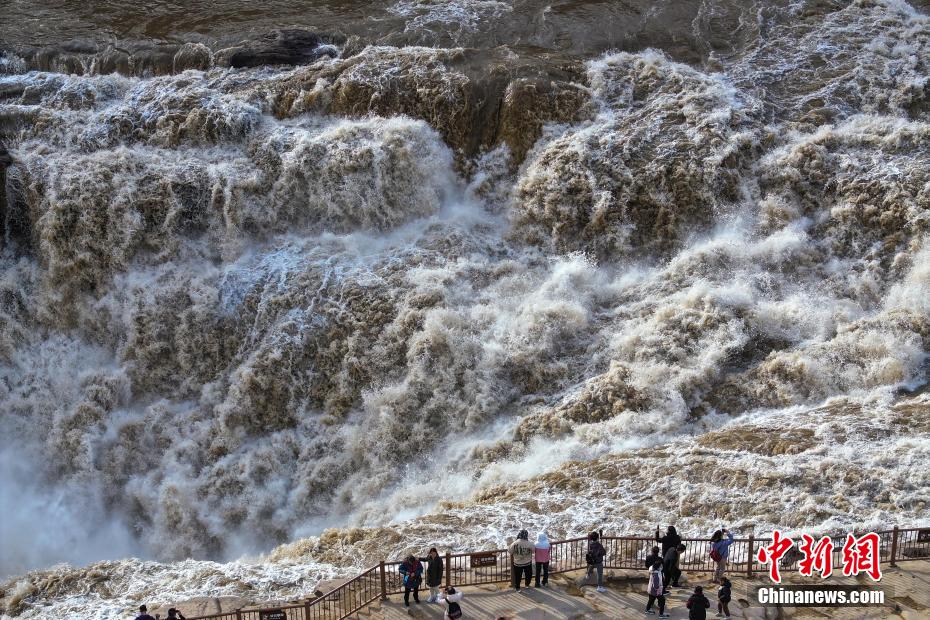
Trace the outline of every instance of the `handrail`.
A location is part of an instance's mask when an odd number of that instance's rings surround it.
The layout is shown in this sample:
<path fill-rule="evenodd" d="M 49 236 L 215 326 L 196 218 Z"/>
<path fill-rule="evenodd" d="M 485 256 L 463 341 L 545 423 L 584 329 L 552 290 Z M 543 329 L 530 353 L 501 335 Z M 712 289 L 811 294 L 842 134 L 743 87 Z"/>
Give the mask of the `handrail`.
<path fill-rule="evenodd" d="M 398 569 L 402 561 L 382 561 L 326 593 L 298 604 L 255 606 L 251 608 L 191 618 L 187 620 L 264 620 L 263 612 L 271 608 L 282 611 L 289 620 L 344 620 L 377 600 L 384 600 L 389 595 L 403 593 L 403 583 Z M 512 578 L 508 549 L 495 550 L 448 553 L 444 555 L 446 585 L 461 586 L 506 582 Z M 916 528 L 900 529 L 896 526 L 891 529 L 876 532 L 880 538 L 880 562 L 894 566 L 900 561 L 930 559 L 930 528 Z M 604 567 L 610 569 L 643 569 L 644 559 L 656 542 L 654 537 L 632 536 L 602 536 L 601 540 L 608 552 Z M 584 569 L 587 536 L 551 542 L 550 575 Z M 730 572 L 737 570 L 750 576 L 755 572 L 764 572 L 765 568 L 752 552 L 769 539 L 750 537 L 736 538 L 730 548 Z M 712 572 L 716 565 L 705 550 L 710 538 L 681 538 L 687 548 L 680 561 L 682 570 L 690 572 Z M 801 554 L 793 549 L 782 560 L 782 570 L 795 569 Z M 472 556 L 482 556 L 482 565 L 473 565 Z M 841 548 L 834 548 L 834 554 L 841 554 Z M 488 562 L 488 556 L 493 556 L 493 562 Z"/>

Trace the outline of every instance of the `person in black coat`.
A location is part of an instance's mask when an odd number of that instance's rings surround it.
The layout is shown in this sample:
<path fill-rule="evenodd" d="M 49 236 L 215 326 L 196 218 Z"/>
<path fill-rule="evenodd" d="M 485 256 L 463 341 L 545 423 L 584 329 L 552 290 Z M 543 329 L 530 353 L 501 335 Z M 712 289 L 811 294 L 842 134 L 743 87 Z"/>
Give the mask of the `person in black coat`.
<path fill-rule="evenodd" d="M 723 578 L 721 587 L 718 592 L 718 616 L 724 616 L 725 620 L 730 620 L 730 614 L 728 606 L 732 596 L 731 591 L 732 584 L 727 578 Z"/>
<path fill-rule="evenodd" d="M 652 567 L 657 561 L 661 563 L 663 562 L 663 558 L 660 552 L 660 548 L 658 546 L 654 546 L 650 555 L 647 556 L 645 560 L 645 566 L 647 570 L 651 570 Z"/>
<path fill-rule="evenodd" d="M 679 587 L 679 580 L 681 575 L 680 564 L 680 559 L 682 554 L 686 549 L 686 545 L 680 544 L 678 546 L 669 550 L 666 554 L 663 560 L 663 569 L 666 579 L 666 590 L 670 587 Z"/>
<path fill-rule="evenodd" d="M 710 606 L 710 602 L 704 594 L 702 586 L 697 586 L 691 596 L 688 600 L 686 605 L 689 610 L 689 620 L 706 620 L 706 611 Z"/>
<path fill-rule="evenodd" d="M 139 608 L 139 614 L 136 618 L 136 620 L 156 620 L 148 613 L 147 606 L 143 604 Z"/>
<path fill-rule="evenodd" d="M 661 543 L 661 555 L 664 558 L 670 549 L 675 548 L 681 544 L 681 538 L 677 533 L 675 526 L 668 526 L 666 534 L 660 537 L 658 526 L 655 535 L 655 540 Z"/>
<path fill-rule="evenodd" d="M 427 557 L 419 559 L 426 565 L 426 584 L 430 591 L 430 595 L 426 602 L 430 603 L 439 602 L 440 588 L 442 581 L 444 566 L 444 561 L 439 555 L 436 548 L 431 548 L 428 553 Z"/>

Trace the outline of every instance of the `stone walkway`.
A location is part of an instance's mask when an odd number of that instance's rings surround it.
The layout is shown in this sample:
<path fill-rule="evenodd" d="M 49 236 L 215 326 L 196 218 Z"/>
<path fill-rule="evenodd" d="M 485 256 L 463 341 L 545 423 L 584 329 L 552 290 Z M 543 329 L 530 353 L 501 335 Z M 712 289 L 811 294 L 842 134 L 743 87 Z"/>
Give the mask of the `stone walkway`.
<path fill-rule="evenodd" d="M 643 614 L 646 601 L 646 572 L 608 571 L 607 593 L 597 593 L 592 587 L 578 587 L 579 572 L 554 576 L 546 589 L 527 588 L 517 593 L 500 585 L 464 587 L 463 620 L 494 620 L 501 617 L 516 620 L 632 619 L 657 618 Z M 897 568 L 883 567 L 882 587 L 891 594 L 884 607 L 810 608 L 765 608 L 749 603 L 750 588 L 769 582 L 761 576 L 750 580 L 743 576 L 731 576 L 733 583 L 733 599 L 729 608 L 734 619 L 817 618 L 865 619 L 878 618 L 895 618 L 907 620 L 930 620 L 930 561 L 915 561 L 901 563 Z M 405 609 L 401 596 L 392 596 L 388 601 L 362 614 L 362 618 L 393 620 L 413 618 L 438 620 L 443 617 L 443 605 L 422 603 Z M 712 605 L 708 618 L 715 618 L 717 587 L 709 582 L 709 575 L 691 575 L 690 587 L 674 590 L 668 598 L 668 611 L 673 619 L 688 618 L 685 603 L 695 585 L 703 585 Z M 826 582 L 830 584 L 872 584 L 870 579 L 845 578 L 833 576 Z M 785 583 L 823 583 L 819 580 L 804 580 L 795 574 L 785 576 Z"/>

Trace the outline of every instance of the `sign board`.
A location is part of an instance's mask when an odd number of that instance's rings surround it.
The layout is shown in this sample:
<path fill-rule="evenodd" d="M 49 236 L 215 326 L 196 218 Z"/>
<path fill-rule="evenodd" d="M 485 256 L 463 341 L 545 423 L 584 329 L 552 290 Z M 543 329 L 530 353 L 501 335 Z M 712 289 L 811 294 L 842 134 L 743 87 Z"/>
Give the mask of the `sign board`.
<path fill-rule="evenodd" d="M 497 563 L 497 554 L 494 552 L 486 552 L 482 553 L 475 553 L 470 556 L 471 567 L 474 568 L 491 566 L 495 566 Z"/>
<path fill-rule="evenodd" d="M 287 616 L 284 610 L 280 609 L 268 609 L 264 610 L 259 610 L 259 620 L 287 620 Z"/>
<path fill-rule="evenodd" d="M 918 530 L 917 537 L 917 542 L 923 543 L 924 542 L 930 542 L 930 529 L 922 529 Z"/>

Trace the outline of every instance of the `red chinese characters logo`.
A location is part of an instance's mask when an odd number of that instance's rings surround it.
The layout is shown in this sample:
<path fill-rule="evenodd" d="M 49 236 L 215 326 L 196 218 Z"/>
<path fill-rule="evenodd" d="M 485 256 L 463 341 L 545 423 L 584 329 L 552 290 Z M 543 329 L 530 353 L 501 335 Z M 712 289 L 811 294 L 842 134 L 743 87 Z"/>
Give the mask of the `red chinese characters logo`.
<path fill-rule="evenodd" d="M 778 565 L 779 561 L 794 544 L 792 539 L 783 536 L 779 530 L 773 531 L 773 538 L 772 543 L 759 549 L 757 556 L 758 561 L 764 564 L 770 564 L 769 571 L 771 580 L 775 583 L 781 583 L 781 577 Z"/>
<path fill-rule="evenodd" d="M 848 535 L 842 548 L 842 574 L 847 577 L 865 573 L 875 581 L 881 580 L 880 553 L 880 539 L 877 533 L 867 533 L 858 538 L 851 534 Z M 834 544 L 830 537 L 823 537 L 818 540 L 807 534 L 802 534 L 798 548 L 800 555 L 798 562 L 799 575 L 810 577 L 816 572 L 820 574 L 821 578 L 832 576 L 834 564 Z M 770 579 L 775 583 L 781 583 L 781 578 L 779 563 L 794 546 L 792 539 L 775 530 L 772 535 L 772 544 L 761 547 L 756 556 L 760 563 L 769 565 Z"/>
<path fill-rule="evenodd" d="M 854 576 L 865 571 L 875 582 L 881 579 L 879 536 L 875 533 L 868 533 L 856 539 L 852 534 L 848 535 L 842 550 L 843 560 L 843 576 Z"/>
<path fill-rule="evenodd" d="M 823 537 L 814 544 L 814 538 L 804 533 L 802 536 L 803 543 L 799 546 L 803 557 L 799 562 L 799 573 L 804 576 L 812 576 L 814 570 L 820 573 L 822 578 L 827 578 L 832 574 L 833 568 L 833 560 L 832 556 L 834 547 L 832 540 L 828 537 Z"/>

